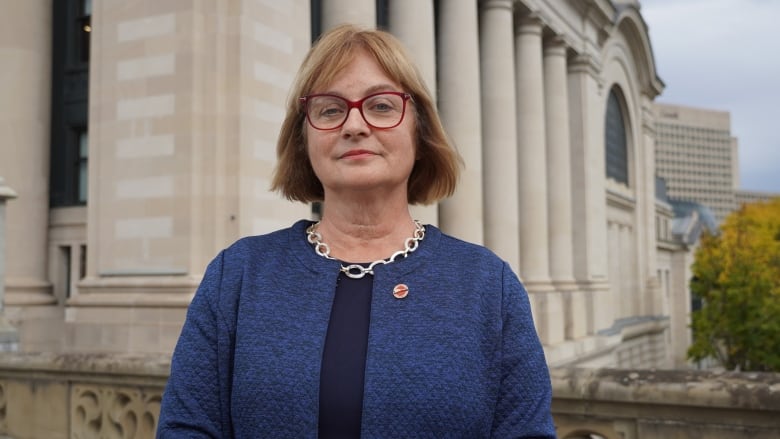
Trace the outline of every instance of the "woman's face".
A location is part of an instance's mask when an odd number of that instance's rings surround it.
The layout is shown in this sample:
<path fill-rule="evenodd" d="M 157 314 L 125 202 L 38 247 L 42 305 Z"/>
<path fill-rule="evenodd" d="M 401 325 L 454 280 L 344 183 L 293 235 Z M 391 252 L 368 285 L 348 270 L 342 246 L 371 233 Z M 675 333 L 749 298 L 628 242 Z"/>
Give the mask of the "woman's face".
<path fill-rule="evenodd" d="M 371 191 L 378 195 L 401 194 L 406 197 L 408 180 L 416 157 L 415 136 L 416 128 L 413 104 L 408 100 L 403 120 L 398 126 L 388 129 L 378 129 L 367 124 L 358 108 L 348 110 L 347 119 L 341 127 L 330 130 L 319 130 L 306 123 L 308 155 L 314 171 L 324 187 L 325 200 L 352 193 Z M 360 51 L 330 85 L 313 93 L 325 93 L 339 96 L 351 101 L 357 101 L 371 94 L 388 91 L 405 92 L 398 83 L 392 81 L 368 52 Z"/>

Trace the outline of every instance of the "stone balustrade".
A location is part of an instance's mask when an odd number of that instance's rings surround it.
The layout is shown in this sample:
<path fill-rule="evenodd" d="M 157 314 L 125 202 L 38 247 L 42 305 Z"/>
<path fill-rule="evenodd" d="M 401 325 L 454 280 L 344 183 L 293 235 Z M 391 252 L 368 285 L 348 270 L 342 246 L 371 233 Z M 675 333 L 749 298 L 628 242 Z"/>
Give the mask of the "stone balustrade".
<path fill-rule="evenodd" d="M 780 375 L 763 373 L 720 373 L 686 370 L 657 370 L 572 369 L 560 368 L 551 371 L 553 390 L 553 412 L 560 439 L 667 439 L 690 438 L 768 439 L 780 437 Z M 83 438 L 128 439 L 154 438 L 162 394 L 170 366 L 170 355 L 100 354 L 63 354 L 5 353 L 0 356 L 0 438 L 33 439 Z"/>
<path fill-rule="evenodd" d="M 686 438 L 727 439 L 777 439 L 780 435 L 780 374 L 699 371 L 695 370 L 636 370 L 559 368 L 551 371 L 554 398 L 552 407 L 560 439 L 600 438 L 609 439 L 681 439 Z"/>
<path fill-rule="evenodd" d="M 53 354 L 7 353 L 0 356 L 0 437 L 7 436 L 17 439 L 91 439 L 132 439 L 153 438 L 159 413 L 161 397 L 170 370 L 170 355 L 95 354 Z"/>

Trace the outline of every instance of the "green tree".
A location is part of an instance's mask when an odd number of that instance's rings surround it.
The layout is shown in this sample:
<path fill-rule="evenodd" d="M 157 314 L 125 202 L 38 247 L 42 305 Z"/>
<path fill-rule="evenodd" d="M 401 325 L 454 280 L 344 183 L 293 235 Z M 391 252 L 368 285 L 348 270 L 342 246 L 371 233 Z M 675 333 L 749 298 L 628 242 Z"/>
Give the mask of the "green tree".
<path fill-rule="evenodd" d="M 780 371 L 780 197 L 767 202 L 746 204 L 725 219 L 718 235 L 704 234 L 692 268 L 691 293 L 702 299 L 702 307 L 692 313 L 693 344 L 688 351 L 688 358 L 696 360 L 712 357 L 728 370 L 758 371 Z"/>

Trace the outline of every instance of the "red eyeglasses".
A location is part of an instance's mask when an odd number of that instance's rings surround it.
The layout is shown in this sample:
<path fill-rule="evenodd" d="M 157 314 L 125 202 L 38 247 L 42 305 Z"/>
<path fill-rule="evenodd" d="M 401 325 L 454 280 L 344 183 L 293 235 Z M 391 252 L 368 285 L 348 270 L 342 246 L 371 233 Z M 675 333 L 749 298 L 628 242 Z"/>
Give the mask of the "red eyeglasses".
<path fill-rule="evenodd" d="M 307 118 L 312 127 L 319 130 L 331 130 L 340 128 L 346 121 L 351 110 L 356 107 L 367 124 L 375 129 L 389 129 L 398 126 L 403 120 L 407 101 L 411 99 L 411 94 L 400 92 L 389 91 L 371 94 L 357 101 L 350 101 L 340 96 L 329 94 L 314 94 L 298 98 L 304 108 Z"/>

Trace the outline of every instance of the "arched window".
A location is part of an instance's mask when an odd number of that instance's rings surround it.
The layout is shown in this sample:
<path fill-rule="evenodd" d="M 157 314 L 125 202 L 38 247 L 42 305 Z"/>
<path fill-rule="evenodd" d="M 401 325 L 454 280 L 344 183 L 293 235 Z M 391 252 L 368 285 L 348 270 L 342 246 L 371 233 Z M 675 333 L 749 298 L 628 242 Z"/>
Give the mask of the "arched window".
<path fill-rule="evenodd" d="M 613 87 L 609 95 L 605 119 L 606 177 L 629 186 L 628 163 L 628 150 L 626 128 L 621 102 L 622 97 L 620 91 Z"/>

